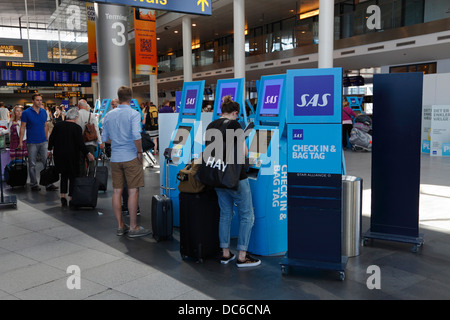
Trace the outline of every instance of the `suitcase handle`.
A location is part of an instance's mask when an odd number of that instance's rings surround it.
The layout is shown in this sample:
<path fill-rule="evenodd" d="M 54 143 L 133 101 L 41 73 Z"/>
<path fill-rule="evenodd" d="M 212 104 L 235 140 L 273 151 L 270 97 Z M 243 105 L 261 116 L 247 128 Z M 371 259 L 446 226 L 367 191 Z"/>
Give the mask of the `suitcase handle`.
<path fill-rule="evenodd" d="M 177 190 L 174 188 L 170 188 L 169 180 L 169 164 L 170 158 L 167 158 L 166 156 L 165 167 L 165 186 L 160 186 L 161 189 L 165 190 L 165 192 L 164 194 L 170 198 L 170 190 Z"/>

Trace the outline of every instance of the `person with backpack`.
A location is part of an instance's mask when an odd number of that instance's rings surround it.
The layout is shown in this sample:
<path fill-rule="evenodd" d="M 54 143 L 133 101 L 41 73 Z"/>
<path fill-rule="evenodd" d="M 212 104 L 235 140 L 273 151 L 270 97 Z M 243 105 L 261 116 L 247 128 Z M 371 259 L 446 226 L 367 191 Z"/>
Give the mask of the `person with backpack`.
<path fill-rule="evenodd" d="M 143 114 L 143 127 L 146 132 L 151 138 L 154 144 L 155 144 L 153 153 L 156 154 L 158 146 L 158 143 L 157 145 L 159 135 L 158 130 L 158 113 L 159 115 L 158 108 L 152 103 L 150 103 L 150 105 L 145 107 Z"/>

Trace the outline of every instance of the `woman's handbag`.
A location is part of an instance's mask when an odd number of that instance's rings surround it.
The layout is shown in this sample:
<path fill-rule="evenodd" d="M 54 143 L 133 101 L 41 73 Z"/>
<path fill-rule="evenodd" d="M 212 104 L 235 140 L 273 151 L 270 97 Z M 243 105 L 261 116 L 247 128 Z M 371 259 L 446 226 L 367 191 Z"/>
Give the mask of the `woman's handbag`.
<path fill-rule="evenodd" d="M 229 156 L 229 152 L 225 159 L 226 150 L 224 151 L 220 157 L 216 151 L 216 156 L 208 156 L 208 159 L 203 153 L 202 164 L 198 170 L 196 177 L 201 182 L 207 186 L 218 188 L 224 188 L 236 190 L 238 189 L 241 172 L 246 163 L 242 164 L 237 161 L 237 146 L 234 144 L 234 152 L 230 154 L 233 155 L 233 159 Z M 224 135 L 229 121 L 224 121 L 224 122 L 220 130 Z M 224 149 L 227 149 L 225 145 Z"/>
<path fill-rule="evenodd" d="M 47 186 L 56 182 L 59 180 L 59 174 L 53 162 L 53 158 L 51 157 L 52 156 L 48 157 L 44 166 L 44 169 L 40 171 L 40 180 L 39 184 L 43 186 Z"/>
<path fill-rule="evenodd" d="M 178 188 L 180 192 L 187 193 L 202 193 L 205 189 L 205 185 L 196 179 L 196 175 L 201 165 L 200 163 L 196 163 L 194 159 L 189 163 L 186 167 L 179 171 L 177 175 L 179 182 Z"/>

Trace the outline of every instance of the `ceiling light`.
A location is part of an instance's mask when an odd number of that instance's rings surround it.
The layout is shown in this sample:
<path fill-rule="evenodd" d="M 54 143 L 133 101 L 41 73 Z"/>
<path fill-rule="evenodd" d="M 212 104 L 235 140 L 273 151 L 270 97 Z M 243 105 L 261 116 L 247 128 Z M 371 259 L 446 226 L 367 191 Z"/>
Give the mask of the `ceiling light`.
<path fill-rule="evenodd" d="M 319 15 L 319 9 L 311 11 L 301 14 L 300 13 L 299 19 L 300 17 L 300 20 L 308 18 Z"/>

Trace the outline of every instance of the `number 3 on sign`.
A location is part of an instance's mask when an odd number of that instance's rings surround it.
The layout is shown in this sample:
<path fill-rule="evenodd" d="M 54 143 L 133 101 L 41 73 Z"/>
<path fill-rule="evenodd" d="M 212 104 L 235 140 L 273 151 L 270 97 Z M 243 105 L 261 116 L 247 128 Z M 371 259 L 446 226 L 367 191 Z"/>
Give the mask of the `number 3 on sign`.
<path fill-rule="evenodd" d="M 126 42 L 125 33 L 125 27 L 123 23 L 121 22 L 116 22 L 112 24 L 112 29 L 118 30 L 117 31 L 118 40 L 117 38 L 112 38 L 112 41 L 114 45 L 119 46 L 124 46 Z"/>

